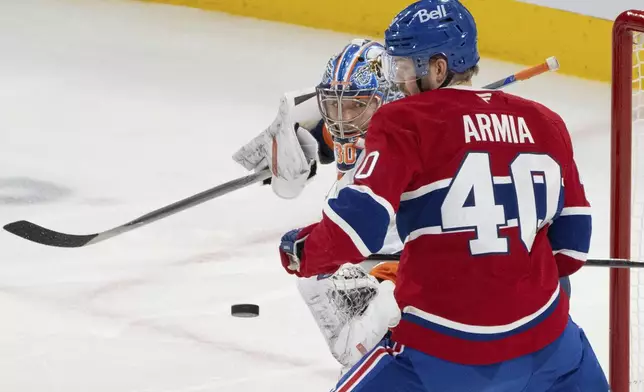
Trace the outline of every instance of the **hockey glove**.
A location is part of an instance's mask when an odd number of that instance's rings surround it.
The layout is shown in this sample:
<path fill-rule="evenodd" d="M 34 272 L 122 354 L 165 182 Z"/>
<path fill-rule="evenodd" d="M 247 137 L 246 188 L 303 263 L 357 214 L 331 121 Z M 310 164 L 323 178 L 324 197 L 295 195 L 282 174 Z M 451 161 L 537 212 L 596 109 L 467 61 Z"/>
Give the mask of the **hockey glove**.
<path fill-rule="evenodd" d="M 271 185 L 274 193 L 283 198 L 289 199 L 297 197 L 314 171 L 313 167 L 317 161 L 318 149 L 317 141 L 301 124 L 306 124 L 306 118 L 311 117 L 308 101 L 314 102 L 315 91 L 311 92 L 296 92 L 286 93 L 281 100 L 277 117 L 270 126 L 259 135 L 242 147 L 233 155 L 233 159 L 248 170 L 261 170 L 268 167 L 272 173 Z"/>
<path fill-rule="evenodd" d="M 317 224 L 314 224 L 303 228 L 291 230 L 282 236 L 279 251 L 282 265 L 289 274 L 294 274 L 300 277 L 300 268 L 304 259 L 304 247 L 306 238 Z"/>

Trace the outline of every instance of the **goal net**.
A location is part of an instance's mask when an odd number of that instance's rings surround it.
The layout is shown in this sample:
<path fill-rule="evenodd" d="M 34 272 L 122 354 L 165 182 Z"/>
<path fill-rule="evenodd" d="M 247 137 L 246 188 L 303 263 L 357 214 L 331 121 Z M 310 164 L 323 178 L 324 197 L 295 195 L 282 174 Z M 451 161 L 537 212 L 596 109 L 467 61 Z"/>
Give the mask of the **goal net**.
<path fill-rule="evenodd" d="M 611 225 L 611 256 L 644 262 L 644 11 L 627 11 L 618 17 L 613 28 L 612 132 Z M 613 392 L 644 392 L 644 269 L 612 269 L 611 274 L 611 324 L 610 383 Z"/>

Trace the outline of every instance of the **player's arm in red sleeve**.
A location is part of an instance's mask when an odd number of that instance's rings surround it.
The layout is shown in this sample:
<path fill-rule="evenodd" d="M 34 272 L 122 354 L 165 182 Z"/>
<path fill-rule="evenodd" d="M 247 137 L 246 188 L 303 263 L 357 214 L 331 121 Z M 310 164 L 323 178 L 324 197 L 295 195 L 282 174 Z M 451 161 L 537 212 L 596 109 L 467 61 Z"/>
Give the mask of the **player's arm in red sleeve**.
<path fill-rule="evenodd" d="M 356 169 L 354 183 L 340 190 L 337 197 L 328 199 L 324 208 L 322 220 L 312 228 L 305 241 L 300 264 L 299 275 L 304 276 L 334 272 L 339 266 L 347 262 L 359 263 L 369 255 L 378 251 L 383 245 L 389 225 L 399 207 L 400 197 L 421 167 L 421 161 L 419 157 L 417 134 L 398 123 L 396 117 L 405 115 L 386 106 L 378 110 L 371 121 L 361 164 Z"/>
<path fill-rule="evenodd" d="M 573 149 L 567 129 L 561 120 L 560 128 L 568 153 L 569 159 L 566 165 L 562 167 L 563 175 L 563 190 L 564 194 L 563 207 L 558 217 L 554 220 L 549 229 L 548 235 L 558 267 L 560 276 L 564 277 L 572 274 L 581 268 L 586 260 L 589 251 L 592 229 L 591 208 L 584 191 L 573 155 Z"/>

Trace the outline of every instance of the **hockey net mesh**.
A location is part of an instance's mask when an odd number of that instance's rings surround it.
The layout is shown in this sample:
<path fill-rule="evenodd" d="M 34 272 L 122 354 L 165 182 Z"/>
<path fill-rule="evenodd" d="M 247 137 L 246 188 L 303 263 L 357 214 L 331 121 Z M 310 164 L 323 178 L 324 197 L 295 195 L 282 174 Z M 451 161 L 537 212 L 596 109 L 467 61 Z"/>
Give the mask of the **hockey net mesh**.
<path fill-rule="evenodd" d="M 633 163 L 633 193 L 631 247 L 631 255 L 634 260 L 644 261 L 644 33 L 634 33 L 633 58 Z M 644 392 L 644 269 L 631 269 L 631 304 L 630 308 L 631 316 L 630 338 L 631 342 L 630 357 L 631 392 Z"/>

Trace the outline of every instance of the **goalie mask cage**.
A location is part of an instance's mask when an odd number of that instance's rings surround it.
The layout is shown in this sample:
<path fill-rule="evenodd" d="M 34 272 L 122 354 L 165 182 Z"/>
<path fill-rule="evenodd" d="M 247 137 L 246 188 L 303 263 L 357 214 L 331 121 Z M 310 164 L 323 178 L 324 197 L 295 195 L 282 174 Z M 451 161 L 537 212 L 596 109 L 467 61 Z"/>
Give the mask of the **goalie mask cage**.
<path fill-rule="evenodd" d="M 611 154 L 611 196 L 610 251 L 612 257 L 644 261 L 644 11 L 631 10 L 623 13 L 616 19 L 613 29 L 612 111 Z M 610 384 L 613 392 L 644 392 L 644 272 L 637 269 L 612 269 L 610 279 Z"/>

